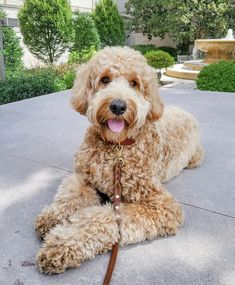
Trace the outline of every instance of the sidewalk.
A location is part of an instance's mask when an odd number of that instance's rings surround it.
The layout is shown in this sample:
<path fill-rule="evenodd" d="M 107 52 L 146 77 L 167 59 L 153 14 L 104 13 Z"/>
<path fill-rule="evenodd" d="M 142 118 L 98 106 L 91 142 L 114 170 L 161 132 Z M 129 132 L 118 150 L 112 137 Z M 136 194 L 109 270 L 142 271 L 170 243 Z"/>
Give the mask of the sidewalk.
<path fill-rule="evenodd" d="M 194 114 L 201 124 L 203 144 L 206 150 L 206 159 L 199 169 L 185 170 L 165 186 L 183 206 L 185 213 L 185 224 L 175 237 L 161 238 L 126 247 L 120 250 L 111 285 L 230 285 L 235 284 L 235 148 L 235 93 L 202 92 L 188 88 L 163 88 L 159 91 L 165 103 L 180 106 Z M 69 270 L 60 275 L 47 276 L 40 274 L 34 264 L 37 251 L 41 242 L 36 238 L 33 228 L 34 219 L 44 206 L 51 202 L 62 179 L 72 171 L 74 154 L 81 142 L 88 123 L 86 118 L 81 116 L 70 108 L 68 95 L 70 91 L 66 91 L 0 106 L 0 240 L 0 285 L 98 285 L 102 283 L 109 259 L 109 253 L 82 264 L 80 268 Z"/>
<path fill-rule="evenodd" d="M 161 81 L 165 82 L 169 82 L 169 84 L 167 84 L 161 87 L 162 90 L 169 89 L 188 89 L 192 90 L 196 89 L 196 82 L 194 80 L 190 80 L 180 79 L 164 75 L 161 77 Z"/>

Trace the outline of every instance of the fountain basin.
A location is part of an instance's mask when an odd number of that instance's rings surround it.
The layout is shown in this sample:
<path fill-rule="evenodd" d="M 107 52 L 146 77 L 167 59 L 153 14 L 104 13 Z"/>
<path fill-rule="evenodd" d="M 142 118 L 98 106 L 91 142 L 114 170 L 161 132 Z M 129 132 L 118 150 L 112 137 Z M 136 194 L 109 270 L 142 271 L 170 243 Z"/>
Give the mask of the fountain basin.
<path fill-rule="evenodd" d="M 182 64 L 176 64 L 172 67 L 168 68 L 165 72 L 165 75 L 176 78 L 183 79 L 192 80 L 196 80 L 200 71 L 201 70 L 202 70 L 204 66 L 209 65 L 200 60 L 190 60 L 192 61 L 187 61 Z"/>
<path fill-rule="evenodd" d="M 204 52 L 206 52 L 206 56 L 204 60 L 204 63 L 213 63 L 217 62 L 221 60 L 230 60 L 234 59 L 235 55 L 235 39 L 227 40 L 229 39 L 199 39 L 195 41 L 195 46 L 200 50 Z"/>

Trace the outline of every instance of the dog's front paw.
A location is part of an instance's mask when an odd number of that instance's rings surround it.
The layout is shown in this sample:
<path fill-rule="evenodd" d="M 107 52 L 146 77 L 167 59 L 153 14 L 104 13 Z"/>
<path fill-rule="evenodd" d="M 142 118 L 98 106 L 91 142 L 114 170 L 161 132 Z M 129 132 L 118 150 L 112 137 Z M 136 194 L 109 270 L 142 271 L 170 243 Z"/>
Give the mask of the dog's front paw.
<path fill-rule="evenodd" d="M 69 248 L 62 245 L 57 245 L 59 246 L 46 246 L 41 249 L 38 253 L 36 259 L 37 264 L 39 271 L 46 274 L 50 274 L 61 273 L 65 271 L 67 267 L 69 267 L 70 262 L 69 257 Z"/>
<path fill-rule="evenodd" d="M 43 238 L 47 232 L 49 232 L 53 227 L 59 223 L 59 219 L 56 216 L 54 212 L 46 210 L 47 211 L 45 211 L 37 217 L 34 226 L 35 226 L 35 230 L 39 238 Z"/>
<path fill-rule="evenodd" d="M 175 235 L 182 224 L 183 224 L 184 220 L 184 215 L 182 207 L 176 202 L 175 201 L 172 205 L 172 207 L 168 213 L 167 211 L 167 222 L 165 226 L 164 227 L 167 235 Z"/>

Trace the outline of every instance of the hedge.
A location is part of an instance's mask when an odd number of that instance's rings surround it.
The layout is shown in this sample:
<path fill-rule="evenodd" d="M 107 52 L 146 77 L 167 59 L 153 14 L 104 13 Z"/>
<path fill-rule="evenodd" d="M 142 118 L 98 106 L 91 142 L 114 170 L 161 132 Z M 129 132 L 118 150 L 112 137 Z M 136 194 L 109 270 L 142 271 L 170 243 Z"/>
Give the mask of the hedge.
<path fill-rule="evenodd" d="M 0 104 L 3 104 L 12 102 L 33 97 L 38 96 L 45 94 L 52 93 L 54 90 L 54 84 L 55 72 L 52 70 L 48 70 L 45 72 L 41 72 L 37 74 L 26 74 L 17 78 L 8 79 L 4 81 L 0 81 Z"/>
<path fill-rule="evenodd" d="M 170 54 L 172 57 L 176 58 L 177 56 L 177 50 L 175 48 L 171 47 L 164 46 L 162 47 L 157 47 L 154 45 L 148 44 L 150 45 L 136 45 L 130 46 L 134 49 L 140 52 L 144 55 L 148 52 L 151 51 L 161 50 L 166 52 Z"/>
<path fill-rule="evenodd" d="M 141 52 L 141 54 L 145 55 L 145 53 L 149 52 L 147 51 L 157 50 L 157 47 L 153 45 L 134 45 L 130 47 L 132 48 L 140 52 Z"/>
<path fill-rule="evenodd" d="M 0 81 L 0 105 L 29 98 L 47 94 L 71 88 L 75 79 L 75 72 L 74 68 L 66 65 L 61 67 L 53 68 L 44 68 L 29 70 L 19 77 L 8 79 L 4 81 Z"/>
<path fill-rule="evenodd" d="M 221 61 L 217 63 L 208 65 L 203 68 L 201 72 L 200 72 L 196 81 L 197 85 L 197 88 L 201 90 L 219 91 L 230 92 L 235 92 L 235 60 L 233 61 Z"/>

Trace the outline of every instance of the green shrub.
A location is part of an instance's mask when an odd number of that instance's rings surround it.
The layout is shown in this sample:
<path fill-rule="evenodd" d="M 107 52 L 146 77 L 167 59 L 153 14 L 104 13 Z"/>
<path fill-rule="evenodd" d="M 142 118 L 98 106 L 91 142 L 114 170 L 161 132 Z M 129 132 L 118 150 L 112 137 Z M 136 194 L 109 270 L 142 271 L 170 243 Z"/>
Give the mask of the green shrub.
<path fill-rule="evenodd" d="M 206 66 L 205 66 L 199 74 L 197 80 L 196 79 L 197 87 L 198 89 L 203 90 L 218 91 L 231 92 L 235 92 L 235 61 L 220 61 L 220 62 Z"/>
<path fill-rule="evenodd" d="M 69 57 L 68 63 L 72 64 L 77 63 L 81 64 L 84 63 L 90 59 L 100 47 L 100 38 L 93 19 L 91 15 L 87 13 L 84 13 L 76 12 L 74 18 L 74 34 L 73 43 Z"/>
<path fill-rule="evenodd" d="M 39 59 L 46 63 L 53 64 L 64 52 L 69 45 L 73 34 L 72 19 L 72 12 L 70 4 L 67 0 L 25 0 L 23 5 L 20 10 L 18 16 L 19 17 L 20 29 L 23 36 L 24 42 L 32 53 Z"/>
<path fill-rule="evenodd" d="M 56 74 L 57 75 L 55 79 L 54 87 L 54 91 L 59 91 L 69 89 L 71 89 L 73 86 L 76 75 L 75 66 L 66 64 L 64 64 L 59 66 L 58 66 L 55 68 Z"/>
<path fill-rule="evenodd" d="M 155 51 L 150 51 L 145 54 L 145 56 L 149 65 L 150 65 L 154 68 L 161 70 L 163 68 L 167 68 L 173 65 L 174 63 L 174 59 L 169 53 L 159 50 Z"/>
<path fill-rule="evenodd" d="M 67 89 L 71 89 L 73 87 L 76 76 L 76 72 L 72 70 L 67 72 L 63 75 L 62 79 L 65 84 L 66 88 Z"/>
<path fill-rule="evenodd" d="M 73 51 L 69 54 L 68 63 L 71 64 L 81 64 L 86 62 L 93 57 L 93 56 L 96 52 L 95 50 L 91 48 L 90 50 L 84 50 L 81 52 Z"/>
<path fill-rule="evenodd" d="M 10 78 L 14 76 L 17 76 L 22 72 L 23 68 L 23 64 L 22 60 L 23 52 L 22 48 L 20 46 L 19 39 L 16 35 L 15 31 L 12 28 L 8 27 L 4 27 L 3 29 L 2 27 L 3 37 L 3 52 L 5 65 L 6 73 L 6 78 Z"/>
<path fill-rule="evenodd" d="M 150 51 L 157 50 L 157 47 L 154 45 L 134 45 L 130 47 L 140 52 L 144 55 L 146 55 L 144 54 Z"/>
<path fill-rule="evenodd" d="M 27 73 L 21 77 L 8 79 L 4 81 L 0 81 L 0 104 L 3 104 L 12 102 L 33 97 L 54 92 L 54 80 L 56 76 L 55 72 L 51 69 L 40 71 L 31 73 L 33 74 Z"/>
<path fill-rule="evenodd" d="M 51 68 L 38 68 L 25 71 L 20 77 L 8 79 L 4 81 L 0 81 L 0 104 L 4 104 L 20 100 L 38 96 L 47 94 L 63 90 L 72 88 L 75 78 L 76 74 L 74 66 L 68 65 L 62 65 L 57 67 Z"/>
<path fill-rule="evenodd" d="M 125 42 L 125 33 L 124 22 L 122 16 L 119 14 L 118 9 L 116 3 L 112 0 L 100 0 L 96 5 L 93 15 L 94 20 L 100 37 L 101 45 L 102 47 L 109 46 L 114 46 L 118 45 L 123 46 Z"/>

